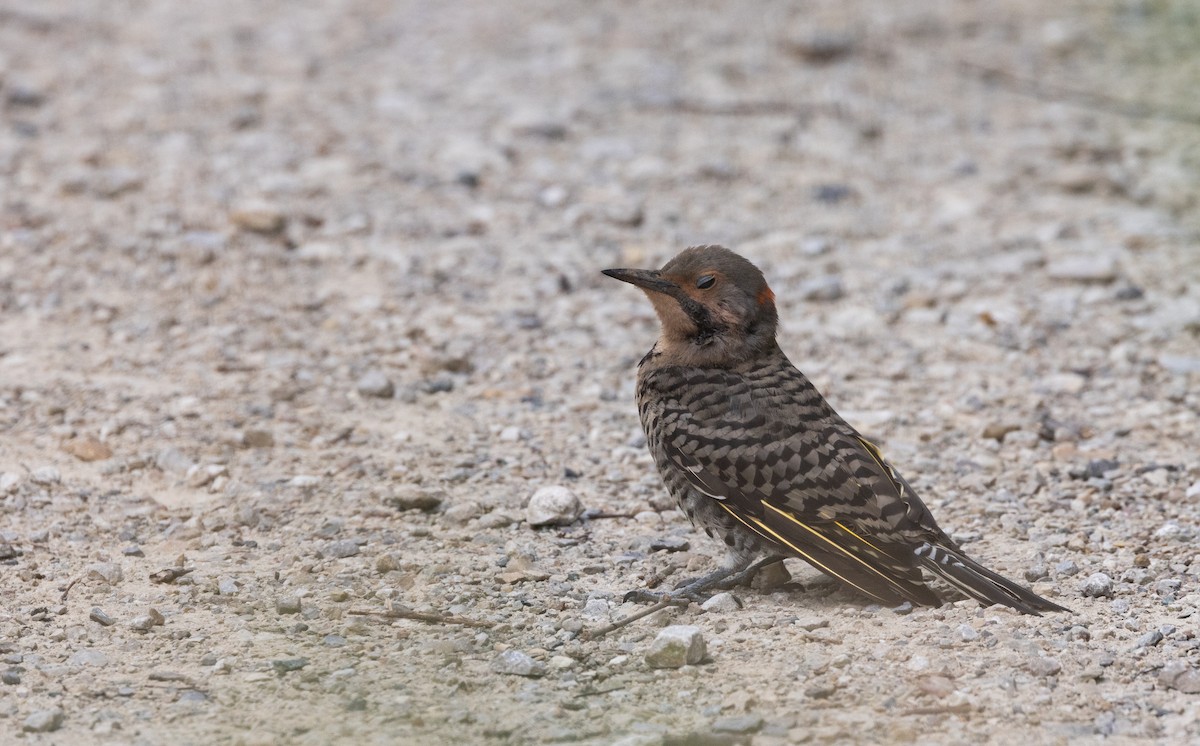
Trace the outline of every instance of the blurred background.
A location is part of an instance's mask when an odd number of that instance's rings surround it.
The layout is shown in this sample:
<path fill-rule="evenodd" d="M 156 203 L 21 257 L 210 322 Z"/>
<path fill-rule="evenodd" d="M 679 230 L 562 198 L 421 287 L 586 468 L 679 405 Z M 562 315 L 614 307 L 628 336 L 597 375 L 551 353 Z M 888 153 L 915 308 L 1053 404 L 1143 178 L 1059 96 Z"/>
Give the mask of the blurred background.
<path fill-rule="evenodd" d="M 1016 735 L 1195 737 L 1196 646 L 1186 620 L 1195 606 L 1200 358 L 1200 4 L 1187 0 L 855 2 L 231 2 L 0 0 L 0 556 L 14 569 L 1 577 L 0 643 L 12 674 L 0 690 L 0 716 L 32 732 L 136 733 L 146 719 L 193 740 L 324 743 L 342 737 L 535 741 L 710 735 L 783 744 L 813 732 L 832 739 L 985 736 L 1001 721 Z M 578 611 L 597 598 L 617 613 L 622 592 L 665 568 L 712 561 L 662 492 L 645 453 L 632 401 L 634 364 L 653 342 L 657 322 L 641 294 L 598 275 L 607 266 L 655 267 L 695 243 L 725 243 L 763 267 L 780 301 L 783 348 L 854 424 L 881 444 L 971 553 L 1089 615 L 992 634 L 1003 646 L 959 652 L 976 612 L 877 634 L 882 650 L 856 643 L 861 604 L 823 602 L 834 653 L 784 654 L 793 639 L 708 629 L 727 638 L 716 677 L 682 683 L 607 663 L 639 652 L 637 636 L 582 646 Z M 345 609 L 399 599 L 413 608 L 479 615 L 501 631 L 355 622 Z M 535 533 L 523 511 L 532 490 L 565 484 L 593 514 L 632 515 Z M 540 681 L 495 672 L 488 661 L 509 645 L 557 668 Z M 940 645 L 939 625 L 952 632 L 941 670 L 914 661 L 902 643 Z M 763 596 L 755 629 L 768 630 L 804 600 Z M 147 574 L 179 559 L 196 571 L 178 587 L 150 584 Z M 125 627 L 152 606 L 168 620 L 148 637 Z M 623 694 L 578 692 L 619 673 Z M 93 604 L 119 620 L 113 628 L 88 619 Z M 909 715 L 877 709 L 882 689 Z M 681 553 L 645 543 L 665 532 Z M 837 690 L 839 710 L 811 708 Z"/>

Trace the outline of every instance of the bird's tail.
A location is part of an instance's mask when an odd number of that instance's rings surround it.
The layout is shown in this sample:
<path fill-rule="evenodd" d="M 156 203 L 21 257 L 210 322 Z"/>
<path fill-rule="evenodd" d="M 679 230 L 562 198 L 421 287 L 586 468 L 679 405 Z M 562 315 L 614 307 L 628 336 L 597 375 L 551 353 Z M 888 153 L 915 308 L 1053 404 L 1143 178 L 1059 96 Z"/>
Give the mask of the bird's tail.
<path fill-rule="evenodd" d="M 922 566 L 967 595 L 985 604 L 1003 604 L 1024 613 L 1034 615 L 1049 611 L 1071 611 L 1066 608 L 1039 596 L 1032 591 L 1009 580 L 977 563 L 958 550 L 926 542 L 913 551 Z"/>

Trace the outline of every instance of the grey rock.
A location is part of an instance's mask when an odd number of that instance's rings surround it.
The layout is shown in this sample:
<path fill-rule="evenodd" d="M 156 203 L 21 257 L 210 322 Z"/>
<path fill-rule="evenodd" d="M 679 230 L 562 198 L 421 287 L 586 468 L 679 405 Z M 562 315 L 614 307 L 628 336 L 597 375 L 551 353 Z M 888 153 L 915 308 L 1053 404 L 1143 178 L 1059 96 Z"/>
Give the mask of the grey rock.
<path fill-rule="evenodd" d="M 22 479 L 21 475 L 15 472 L 4 472 L 0 474 L 0 494 L 8 494 L 15 491 Z"/>
<path fill-rule="evenodd" d="M 1163 640 L 1163 634 L 1158 630 L 1153 630 L 1138 638 L 1135 647 L 1140 648 L 1154 647 Z"/>
<path fill-rule="evenodd" d="M 89 578 L 99 580 L 111 586 L 119 584 L 123 579 L 123 572 L 120 565 L 116 563 L 106 562 L 97 562 L 87 566 L 86 573 Z"/>
<path fill-rule="evenodd" d="M 1043 677 L 1054 676 L 1061 672 L 1062 667 L 1060 662 L 1054 658 L 1041 655 L 1034 655 L 1027 663 L 1027 668 L 1034 676 Z"/>
<path fill-rule="evenodd" d="M 720 733 L 732 733 L 743 734 L 756 732 L 762 728 L 763 719 L 760 715 L 748 714 L 749 715 L 731 716 L 717 719 L 712 726 L 712 731 Z"/>
<path fill-rule="evenodd" d="M 855 37 L 847 33 L 817 30 L 802 38 L 788 41 L 785 47 L 788 52 L 806 62 L 816 65 L 823 65 L 831 63 L 854 53 L 857 46 Z"/>
<path fill-rule="evenodd" d="M 686 538 L 675 536 L 669 536 L 655 539 L 651 541 L 649 547 L 651 551 L 664 551 L 669 553 L 687 551 L 690 547 L 690 543 Z"/>
<path fill-rule="evenodd" d="M 1113 593 L 1113 581 L 1111 577 L 1104 573 L 1094 573 L 1085 580 L 1080 589 L 1084 596 L 1097 598 L 1106 596 L 1111 597 Z"/>
<path fill-rule="evenodd" d="M 1192 357 L 1164 354 L 1159 356 L 1158 362 L 1161 367 L 1169 372 L 1182 375 L 1200 373 L 1200 357 Z"/>
<path fill-rule="evenodd" d="M 300 597 L 293 595 L 286 595 L 278 598 L 276 602 L 276 611 L 280 614 L 299 614 L 302 608 L 302 603 Z"/>
<path fill-rule="evenodd" d="M 545 664 L 535 660 L 527 654 L 517 650 L 510 649 L 503 652 L 492 661 L 491 667 L 494 672 L 501 674 L 536 678 L 544 675 L 546 671 Z"/>
<path fill-rule="evenodd" d="M 94 666 L 101 667 L 108 664 L 108 656 L 102 651 L 89 648 L 85 648 L 75 652 L 69 657 L 68 662 L 70 665 L 83 666 Z"/>
<path fill-rule="evenodd" d="M 49 486 L 61 483 L 61 474 L 58 468 L 53 466 L 42 466 L 34 470 L 30 476 L 30 479 L 33 483 L 44 486 Z"/>
<path fill-rule="evenodd" d="M 1066 281 L 1086 283 L 1106 283 L 1114 281 L 1117 277 L 1117 260 L 1112 256 L 1101 254 L 1088 254 L 1066 257 L 1050 262 L 1047 267 L 1047 274 L 1052 279 Z"/>
<path fill-rule="evenodd" d="M 234 207 L 229 214 L 230 221 L 237 227 L 246 231 L 265 234 L 273 234 L 282 231 L 286 224 L 286 216 L 278 207 L 268 202 L 257 200 L 248 200 Z"/>
<path fill-rule="evenodd" d="M 170 447 L 161 450 L 156 454 L 154 460 L 155 466 L 165 472 L 181 474 L 185 473 L 194 465 L 193 461 L 176 448 Z"/>
<path fill-rule="evenodd" d="M 441 517 L 447 522 L 453 524 L 464 524 L 482 513 L 482 508 L 476 503 L 472 501 L 462 501 L 454 504 L 444 510 Z"/>
<path fill-rule="evenodd" d="M 154 627 L 163 625 L 165 620 L 161 613 L 151 608 L 148 613 L 136 616 L 129 621 L 129 627 L 136 631 L 148 631 Z"/>
<path fill-rule="evenodd" d="M 653 668 L 679 668 L 685 665 L 692 665 L 700 663 L 707 653 L 706 643 L 699 627 L 688 625 L 671 625 L 661 630 L 653 642 L 645 657 L 647 664 Z"/>
<path fill-rule="evenodd" d="M 272 668 L 277 674 L 282 675 L 303 669 L 309 664 L 309 659 L 302 657 L 281 659 L 272 660 L 271 664 Z"/>
<path fill-rule="evenodd" d="M 322 640 L 322 644 L 328 647 L 344 647 L 347 643 L 346 638 L 340 635 L 332 634 L 325 636 Z"/>
<path fill-rule="evenodd" d="M 1055 564 L 1055 573 L 1060 577 L 1068 577 L 1073 576 L 1079 573 L 1080 569 L 1073 559 L 1066 559 Z M 1029 579 L 1032 582 L 1040 578 Z"/>
<path fill-rule="evenodd" d="M 269 448 L 273 446 L 275 442 L 274 436 L 271 431 L 260 429 L 247 429 L 243 435 L 242 441 L 245 447 L 250 448 Z"/>
<path fill-rule="evenodd" d="M 741 608 L 741 605 L 733 594 L 727 592 L 723 592 L 714 595 L 703 603 L 701 607 L 704 611 L 712 613 L 723 613 L 736 611 Z"/>
<path fill-rule="evenodd" d="M 65 720 L 65 712 L 60 708 L 55 707 L 51 709 L 36 711 L 31 714 L 23 721 L 22 730 L 31 733 L 45 733 L 57 731 L 63 724 Z"/>
<path fill-rule="evenodd" d="M 288 486 L 300 489 L 306 491 L 311 491 L 321 484 L 320 478 L 312 475 L 298 474 L 289 479 L 287 483 Z"/>
<path fill-rule="evenodd" d="M 965 641 L 973 641 L 979 638 L 979 632 L 972 626 L 964 623 L 958 626 L 957 631 L 961 639 Z"/>
<path fill-rule="evenodd" d="M 816 616 L 802 616 L 791 621 L 793 625 L 807 631 L 813 631 L 817 629 L 828 627 L 829 623 L 828 619 Z"/>
<path fill-rule="evenodd" d="M 221 596 L 233 596 L 240 592 L 240 584 L 234 578 L 228 577 L 219 578 L 218 585 L 218 591 Z"/>
<path fill-rule="evenodd" d="M 394 553 L 389 552 L 378 556 L 375 563 L 375 568 L 377 572 L 381 574 L 398 570 L 401 568 L 401 562 L 399 556 Z"/>
<path fill-rule="evenodd" d="M 1158 581 L 1155 585 L 1155 592 L 1161 596 L 1165 596 L 1175 594 L 1181 589 L 1182 582 L 1179 578 L 1169 578 Z"/>
<path fill-rule="evenodd" d="M 341 558 L 347 558 L 355 556 L 359 554 L 360 548 L 358 542 L 353 539 L 345 539 L 328 543 L 323 548 L 321 553 L 328 557 Z"/>
<path fill-rule="evenodd" d="M 608 602 L 600 598 L 592 598 L 587 601 L 581 611 L 581 615 L 585 618 L 595 620 L 608 619 L 610 614 L 610 608 Z"/>
<path fill-rule="evenodd" d="M 1158 684 L 1169 689 L 1174 689 L 1187 694 L 1200 694 L 1200 670 L 1190 665 L 1184 660 L 1172 660 L 1163 666 L 1159 673 Z"/>
<path fill-rule="evenodd" d="M 526 507 L 526 520 L 531 527 L 551 525 L 566 525 L 575 521 L 583 510 L 578 499 L 572 491 L 562 486 L 555 485 L 540 488 L 532 495 Z"/>
<path fill-rule="evenodd" d="M 797 290 L 799 297 L 806 301 L 828 302 L 838 300 L 844 296 L 844 288 L 840 276 L 834 275 L 829 275 L 812 278 L 802 283 Z"/>
<path fill-rule="evenodd" d="M 7 685 L 19 685 L 21 682 L 21 673 L 20 669 L 14 668 L 8 668 L 1 672 L 0 673 L 0 683 Z"/>
<path fill-rule="evenodd" d="M 115 623 L 115 619 L 109 615 L 103 610 L 98 607 L 93 607 L 89 614 L 89 618 L 103 626 L 111 626 Z"/>
<path fill-rule="evenodd" d="M 143 181 L 141 175 L 132 169 L 121 167 L 115 167 L 100 171 L 92 181 L 91 189 L 94 194 L 105 199 L 114 199 L 124 194 L 138 190 L 142 187 Z"/>
<path fill-rule="evenodd" d="M 391 494 L 384 498 L 384 503 L 399 510 L 418 510 L 427 512 L 435 510 L 446 500 L 446 493 L 440 489 L 418 485 L 400 485 L 393 488 Z"/>
<path fill-rule="evenodd" d="M 364 396 L 382 398 L 392 398 L 395 392 L 394 383 L 380 370 L 370 370 L 360 377 L 356 383 L 356 389 L 360 395 Z"/>

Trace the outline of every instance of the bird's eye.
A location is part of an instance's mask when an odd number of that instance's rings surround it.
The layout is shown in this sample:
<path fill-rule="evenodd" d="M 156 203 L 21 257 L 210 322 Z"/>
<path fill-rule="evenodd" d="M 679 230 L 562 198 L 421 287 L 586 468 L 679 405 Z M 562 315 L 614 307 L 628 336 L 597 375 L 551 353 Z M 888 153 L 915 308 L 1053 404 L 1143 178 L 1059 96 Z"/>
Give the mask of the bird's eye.
<path fill-rule="evenodd" d="M 698 278 L 696 282 L 696 287 L 700 289 L 708 289 L 714 286 L 716 281 L 715 277 L 711 275 L 705 275 Z"/>

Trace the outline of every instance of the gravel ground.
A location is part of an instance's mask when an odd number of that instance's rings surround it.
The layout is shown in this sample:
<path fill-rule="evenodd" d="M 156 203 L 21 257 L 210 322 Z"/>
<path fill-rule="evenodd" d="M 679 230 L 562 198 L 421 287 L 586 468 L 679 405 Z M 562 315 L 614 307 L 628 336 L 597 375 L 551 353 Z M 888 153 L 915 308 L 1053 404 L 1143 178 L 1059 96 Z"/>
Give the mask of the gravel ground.
<path fill-rule="evenodd" d="M 1200 110 L 1190 98 L 1200 68 L 1194 3 L 933 2 L 683 3 L 179 2 L 0 2 L 0 733 L 31 743 L 389 744 L 566 742 L 640 744 L 1193 742 L 1200 737 L 1200 508 L 1200 220 Z M 702 607 L 664 611 L 594 640 L 585 634 L 636 610 L 623 592 L 710 569 L 721 549 L 690 530 L 654 476 L 632 404 L 634 366 L 657 332 L 648 302 L 597 272 L 608 266 L 656 266 L 689 243 L 729 244 L 763 266 L 780 299 L 783 347 L 852 423 L 879 442 L 970 554 L 1075 611 L 1036 619 L 960 601 L 938 609 L 878 609 L 801 565 Z"/>

